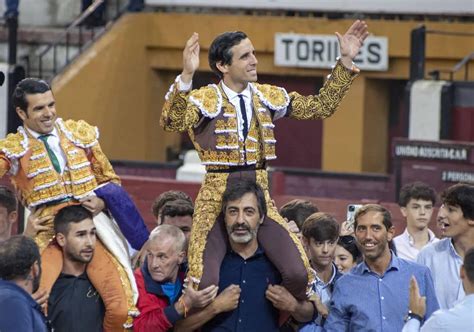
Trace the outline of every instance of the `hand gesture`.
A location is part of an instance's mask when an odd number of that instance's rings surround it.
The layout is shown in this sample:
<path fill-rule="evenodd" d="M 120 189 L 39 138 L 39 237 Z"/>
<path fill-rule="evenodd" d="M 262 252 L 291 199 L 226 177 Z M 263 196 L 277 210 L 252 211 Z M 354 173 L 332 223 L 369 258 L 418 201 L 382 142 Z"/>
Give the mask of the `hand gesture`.
<path fill-rule="evenodd" d="M 48 302 L 49 296 L 48 291 L 39 289 L 34 293 L 31 295 L 34 301 L 36 301 L 40 306 L 44 314 L 45 313 L 46 315 L 47 300 Z"/>
<path fill-rule="evenodd" d="M 181 79 L 184 83 L 188 83 L 191 81 L 195 71 L 199 68 L 199 54 L 200 52 L 199 37 L 198 33 L 194 32 L 192 36 L 188 40 L 183 51 L 183 71 L 181 75 Z"/>
<path fill-rule="evenodd" d="M 426 297 L 421 297 L 420 294 L 418 285 L 416 280 L 414 276 L 412 276 L 410 281 L 409 294 L 410 292 L 409 309 L 412 313 L 419 315 L 423 318 L 426 312 Z"/>
<path fill-rule="evenodd" d="M 100 198 L 96 196 L 90 196 L 80 200 L 82 206 L 88 210 L 95 216 L 97 215 L 105 209 L 105 202 Z"/>
<path fill-rule="evenodd" d="M 38 209 L 28 216 L 25 230 L 24 230 L 23 234 L 29 237 L 35 237 L 39 232 L 48 230 L 53 226 L 49 227 L 45 225 L 45 224 L 49 222 L 52 222 L 54 216 L 50 215 L 40 217 L 40 215 L 43 210 L 44 209 Z"/>
<path fill-rule="evenodd" d="M 354 223 L 351 221 L 347 221 L 347 220 L 342 223 L 340 231 L 340 236 L 353 235 L 354 235 Z"/>
<path fill-rule="evenodd" d="M 320 298 L 317 294 L 313 294 L 310 299 L 310 301 L 314 302 L 316 308 L 318 312 L 318 314 L 325 318 L 328 316 L 329 312 L 328 308 L 322 302 Z"/>
<path fill-rule="evenodd" d="M 367 37 L 369 33 L 367 29 L 368 27 L 365 21 L 356 20 L 343 36 L 336 31 L 336 35 L 338 39 L 340 48 L 341 60 L 351 61 L 350 62 L 352 66 L 352 61 L 357 55 L 364 41 Z M 347 65 L 344 61 L 344 65 L 348 66 Z"/>
<path fill-rule="evenodd" d="M 218 286 L 212 285 L 204 289 L 198 291 L 193 288 L 193 280 L 184 285 L 185 289 L 183 291 L 183 300 L 186 305 L 188 311 L 194 308 L 201 308 L 205 307 L 214 300 L 217 294 Z"/>
<path fill-rule="evenodd" d="M 222 291 L 214 300 L 213 304 L 219 313 L 231 311 L 237 308 L 239 302 L 241 290 L 239 286 L 232 284 Z"/>
<path fill-rule="evenodd" d="M 285 287 L 278 285 L 269 285 L 265 293 L 266 297 L 273 305 L 276 309 L 290 312 L 294 312 L 298 304 L 298 302 L 293 296 Z"/>

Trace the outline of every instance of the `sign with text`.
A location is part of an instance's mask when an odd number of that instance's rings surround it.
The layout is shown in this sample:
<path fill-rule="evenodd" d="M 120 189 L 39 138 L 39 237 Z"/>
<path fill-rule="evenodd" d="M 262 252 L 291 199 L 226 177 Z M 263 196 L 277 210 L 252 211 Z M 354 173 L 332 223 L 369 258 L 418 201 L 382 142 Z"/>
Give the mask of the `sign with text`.
<path fill-rule="evenodd" d="M 339 44 L 336 35 L 316 35 L 285 33 L 275 33 L 274 61 L 276 66 L 293 67 L 320 68 L 332 68 L 336 62 L 339 55 Z M 388 70 L 388 39 L 385 37 L 368 37 L 365 41 L 359 53 L 353 61 L 362 70 L 383 71 Z"/>

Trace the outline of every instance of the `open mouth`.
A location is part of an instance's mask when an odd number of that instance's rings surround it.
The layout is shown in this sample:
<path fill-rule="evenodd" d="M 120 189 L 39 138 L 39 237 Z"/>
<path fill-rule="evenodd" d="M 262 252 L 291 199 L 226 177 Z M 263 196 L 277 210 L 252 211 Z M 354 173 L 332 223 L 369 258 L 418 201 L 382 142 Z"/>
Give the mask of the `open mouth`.
<path fill-rule="evenodd" d="M 440 222 L 439 223 L 439 224 L 442 230 L 444 230 L 448 228 L 449 228 L 450 225 L 447 223 L 442 221 Z"/>

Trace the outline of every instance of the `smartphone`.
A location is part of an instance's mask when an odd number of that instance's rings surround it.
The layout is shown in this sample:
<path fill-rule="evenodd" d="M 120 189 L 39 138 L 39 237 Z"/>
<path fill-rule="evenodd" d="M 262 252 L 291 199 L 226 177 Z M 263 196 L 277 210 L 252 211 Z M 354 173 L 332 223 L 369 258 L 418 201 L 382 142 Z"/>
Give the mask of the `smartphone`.
<path fill-rule="evenodd" d="M 354 217 L 356 212 L 362 205 L 363 204 L 349 204 L 347 207 L 346 219 L 348 222 L 346 227 L 349 228 L 353 228 L 354 221 Z"/>

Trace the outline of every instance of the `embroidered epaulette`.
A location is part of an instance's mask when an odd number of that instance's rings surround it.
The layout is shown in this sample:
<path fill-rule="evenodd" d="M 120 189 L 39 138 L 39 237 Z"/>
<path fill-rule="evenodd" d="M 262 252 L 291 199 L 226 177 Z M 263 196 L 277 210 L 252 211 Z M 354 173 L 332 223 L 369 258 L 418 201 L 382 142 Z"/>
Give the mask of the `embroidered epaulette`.
<path fill-rule="evenodd" d="M 257 95 L 263 104 L 269 108 L 275 111 L 279 111 L 284 109 L 289 106 L 290 99 L 287 92 L 284 88 L 278 87 L 272 85 L 264 84 L 252 83 L 251 86 L 252 89 Z"/>
<path fill-rule="evenodd" d="M 89 124 L 83 120 L 76 121 L 74 120 L 68 120 L 64 121 L 58 117 L 57 122 L 60 129 L 66 136 L 69 140 L 79 147 L 85 148 L 89 148 L 97 144 L 99 136 L 98 128 Z"/>
<path fill-rule="evenodd" d="M 22 127 L 19 127 L 17 133 L 8 134 L 6 138 L 0 140 L 0 150 L 4 153 L 7 158 L 12 159 L 17 159 L 23 156 L 27 152 L 28 146 L 28 139 Z"/>
<path fill-rule="evenodd" d="M 196 106 L 205 117 L 211 118 L 215 118 L 221 112 L 222 106 L 222 95 L 217 85 L 213 84 L 209 84 L 208 86 L 195 90 L 191 92 L 189 97 L 189 101 Z"/>

